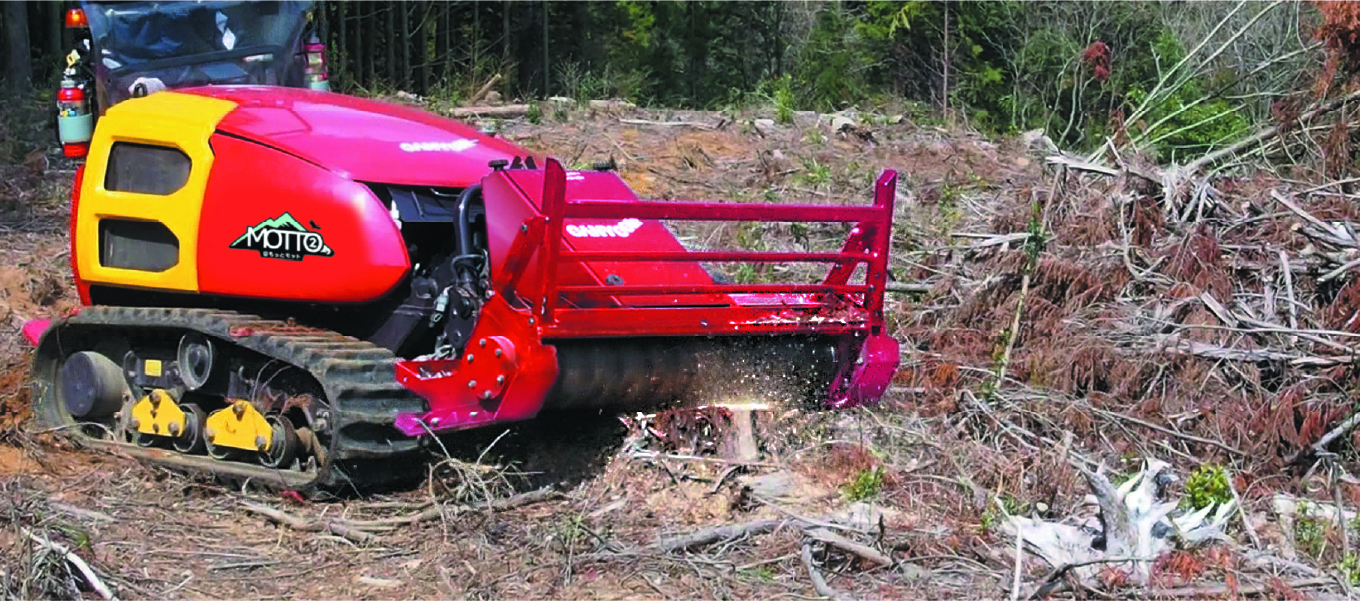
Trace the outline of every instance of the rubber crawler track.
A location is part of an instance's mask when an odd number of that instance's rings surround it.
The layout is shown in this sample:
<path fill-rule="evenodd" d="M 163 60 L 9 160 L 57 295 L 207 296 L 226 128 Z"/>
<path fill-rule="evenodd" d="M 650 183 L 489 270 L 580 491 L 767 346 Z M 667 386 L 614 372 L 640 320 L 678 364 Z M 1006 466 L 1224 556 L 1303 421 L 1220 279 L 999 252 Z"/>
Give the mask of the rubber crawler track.
<path fill-rule="evenodd" d="M 422 474 L 426 451 L 419 441 L 406 437 L 391 427 L 396 412 L 426 412 L 426 401 L 395 382 L 395 356 L 390 351 L 367 342 L 335 333 L 232 312 L 204 309 L 95 307 L 84 308 L 79 314 L 54 322 L 40 343 L 33 362 L 33 393 L 35 413 L 44 427 L 53 428 L 82 446 L 113 451 L 182 471 L 202 473 L 237 482 L 245 480 L 271 488 L 309 492 L 353 487 L 358 489 L 406 483 Z M 321 385 L 331 410 L 330 442 L 324 463 L 312 472 L 272 469 L 259 465 L 214 459 L 100 439 L 83 434 L 61 408 L 55 392 L 56 373 L 64 357 L 131 331 L 159 331 L 173 337 L 192 330 L 305 371 Z"/>

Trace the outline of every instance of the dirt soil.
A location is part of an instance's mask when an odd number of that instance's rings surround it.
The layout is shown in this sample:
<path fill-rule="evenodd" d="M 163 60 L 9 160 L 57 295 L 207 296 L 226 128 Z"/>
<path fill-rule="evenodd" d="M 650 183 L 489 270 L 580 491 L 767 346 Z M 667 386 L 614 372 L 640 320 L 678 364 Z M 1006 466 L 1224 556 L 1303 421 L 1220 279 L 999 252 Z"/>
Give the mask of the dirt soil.
<path fill-rule="evenodd" d="M 548 152 L 577 168 L 613 158 L 622 177 L 644 197 L 745 202 L 868 203 L 871 183 L 883 167 L 901 171 L 892 269 L 898 282 L 925 282 L 928 290 L 891 296 L 887 311 L 905 353 L 897 384 L 875 408 L 836 412 L 777 405 L 758 414 L 759 462 L 738 466 L 712 451 L 710 430 L 683 440 L 636 416 L 575 415 L 472 434 L 421 487 L 362 498 L 312 499 L 232 487 L 119 458 L 75 450 L 27 422 L 27 351 L 18 330 L 26 319 L 60 313 L 77 305 L 69 271 L 66 196 L 74 166 L 54 158 L 0 164 L 0 556 L 0 583 L 12 598 L 72 596 L 70 568 L 28 535 L 72 547 L 122 599 L 353 598 L 699 598 L 798 599 L 819 597 L 801 555 L 806 539 L 790 517 L 826 521 L 853 511 L 870 512 L 873 545 L 893 561 L 881 567 L 814 544 L 813 567 L 846 598 L 1009 598 L 1016 568 L 1013 539 L 1000 533 L 996 507 L 1055 520 L 1081 511 L 1088 489 L 1065 455 L 1070 450 L 1126 474 L 1143 455 L 1170 461 L 1184 476 L 1206 461 L 1228 465 L 1261 543 L 1258 551 L 1238 523 L 1230 531 L 1233 540 L 1159 563 L 1153 590 L 1125 587 L 1117 577 L 1078 596 L 1205 596 L 1335 594 L 1303 580 L 1335 575 L 1341 531 L 1324 527 L 1322 549 L 1298 548 L 1269 512 L 1270 497 L 1279 492 L 1330 500 L 1330 489 L 1283 461 L 1345 417 L 1335 396 L 1303 396 L 1280 415 L 1281 391 L 1297 383 L 1265 366 L 1164 353 L 1123 339 L 1130 314 L 1208 290 L 1234 291 L 1236 271 L 1210 265 L 1233 240 L 1169 224 L 1150 207 L 1132 225 L 1144 240 L 1136 258 L 1167 255 L 1155 268 L 1169 284 L 1135 279 L 1125 264 L 1113 200 L 1123 182 L 1070 178 L 1053 189 L 1053 173 L 1021 139 L 988 139 L 963 127 L 878 115 L 855 115 L 845 131 L 833 131 L 832 116 L 799 113 L 792 124 L 756 122 L 772 115 L 625 109 L 547 114 L 538 126 L 521 119 L 481 123 L 531 150 Z M 836 244 L 843 229 L 782 226 L 678 229 L 691 244 L 787 250 Z M 1027 231 L 1038 204 L 1050 239 L 1036 261 L 1018 334 L 1007 334 L 1020 297 L 1025 250 L 995 237 Z M 670 536 L 756 520 L 780 520 L 779 527 L 685 550 L 659 548 Z M 443 514 L 353 537 L 323 524 L 415 516 L 435 502 Z M 545 487 L 561 495 L 511 508 L 487 509 L 484 501 Z M 1019 574 L 1028 592 L 1053 568 L 1027 556 Z M 1244 179 L 1225 203 L 1249 200 L 1274 182 Z M 1177 323 L 1211 323 L 1213 313 L 1182 303 Z M 1012 341 L 1005 377 L 992 398 L 983 394 Z M 286 528 L 250 507 L 278 510 L 306 524 Z M 762 271 L 730 276 L 785 280 L 804 272 Z M 620 118 L 690 125 L 623 124 Z M 1350 483 L 1341 486 L 1350 504 L 1360 497 Z M 1275 240 L 1290 244 L 1286 225 Z"/>

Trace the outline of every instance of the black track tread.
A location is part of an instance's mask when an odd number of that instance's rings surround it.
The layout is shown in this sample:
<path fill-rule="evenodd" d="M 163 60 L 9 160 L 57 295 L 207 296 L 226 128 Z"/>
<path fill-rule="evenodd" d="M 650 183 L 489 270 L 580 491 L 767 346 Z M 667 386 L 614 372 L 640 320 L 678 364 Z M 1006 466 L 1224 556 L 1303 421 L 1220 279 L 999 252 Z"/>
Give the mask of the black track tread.
<path fill-rule="evenodd" d="M 292 472 L 239 462 L 213 460 L 207 457 L 182 455 L 165 449 L 149 449 L 86 437 L 73 428 L 68 432 L 85 439 L 79 442 L 94 448 L 116 447 L 120 452 L 154 462 L 171 464 L 181 470 L 208 472 L 238 480 L 246 478 L 288 489 L 334 488 L 338 486 L 391 484 L 407 475 L 394 467 L 417 463 L 414 456 L 425 453 L 420 443 L 389 428 L 397 412 L 426 412 L 427 402 L 395 381 L 395 366 L 398 359 L 391 351 L 368 342 L 340 334 L 232 312 L 208 309 L 107 307 L 96 305 L 55 323 L 48 334 L 60 337 L 64 332 L 88 331 L 97 327 L 191 330 L 306 371 L 321 385 L 332 413 L 332 435 L 326 463 L 313 473 Z M 55 395 L 35 394 L 36 398 L 55 402 Z M 360 461 L 378 469 L 354 469 Z M 393 436 L 374 435 L 390 431 Z"/>

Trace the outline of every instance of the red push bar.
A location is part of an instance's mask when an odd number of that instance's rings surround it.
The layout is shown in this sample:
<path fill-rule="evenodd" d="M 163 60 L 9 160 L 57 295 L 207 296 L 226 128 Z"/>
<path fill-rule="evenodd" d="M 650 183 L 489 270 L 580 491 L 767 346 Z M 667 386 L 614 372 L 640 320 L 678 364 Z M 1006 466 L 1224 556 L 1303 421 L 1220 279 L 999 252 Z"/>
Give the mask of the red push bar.
<path fill-rule="evenodd" d="M 851 222 L 876 220 L 881 214 L 877 205 L 869 207 L 858 206 L 740 204 L 659 202 L 653 201 L 627 202 L 597 200 L 573 200 L 566 205 L 565 218 L 615 218 L 621 215 L 641 219 L 693 220 L 706 221 L 823 222 Z"/>
<path fill-rule="evenodd" d="M 602 335 L 611 330 L 599 314 L 612 309 L 557 309 L 564 295 L 574 298 L 649 295 L 736 294 L 821 295 L 827 307 L 858 306 L 857 315 L 819 325 L 813 320 L 798 324 L 804 331 L 843 330 L 849 325 L 864 324 L 872 335 L 881 335 L 883 323 L 882 307 L 890 243 L 897 173 L 886 169 L 876 181 L 872 206 L 783 205 L 644 201 L 566 200 L 566 173 L 558 161 L 548 158 L 545 168 L 541 210 L 545 216 L 527 220 L 512 247 L 510 260 L 496 286 L 502 293 L 511 294 L 522 275 L 533 246 L 539 246 L 540 289 L 525 300 L 536 307 L 544 338 Z M 839 252 L 693 251 L 574 251 L 562 249 L 566 218 L 620 219 L 624 218 L 705 221 L 811 222 L 839 222 L 856 224 Z M 557 267 L 561 261 L 586 262 L 795 262 L 834 264 L 821 284 L 757 284 L 577 286 L 558 286 Z M 706 307 L 708 314 L 731 312 L 732 322 L 740 322 L 739 315 L 750 315 L 749 307 Z M 860 263 L 867 264 L 866 281 L 861 285 L 851 285 L 848 280 Z M 676 308 L 629 308 L 637 312 L 656 312 L 655 319 L 669 318 Z M 714 328 L 685 328 L 677 322 L 674 333 L 715 334 Z M 559 318 L 558 312 L 570 312 L 572 316 Z"/>

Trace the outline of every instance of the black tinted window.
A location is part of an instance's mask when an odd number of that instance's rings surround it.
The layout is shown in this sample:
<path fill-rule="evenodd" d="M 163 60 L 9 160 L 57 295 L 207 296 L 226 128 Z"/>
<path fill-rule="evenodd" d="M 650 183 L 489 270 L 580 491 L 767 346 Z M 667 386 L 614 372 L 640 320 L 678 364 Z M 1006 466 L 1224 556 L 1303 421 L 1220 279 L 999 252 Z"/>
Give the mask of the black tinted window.
<path fill-rule="evenodd" d="M 191 162 L 188 156 L 177 148 L 119 142 L 113 145 L 110 156 L 105 185 L 106 190 L 159 195 L 169 195 L 184 186 L 189 175 Z"/>

